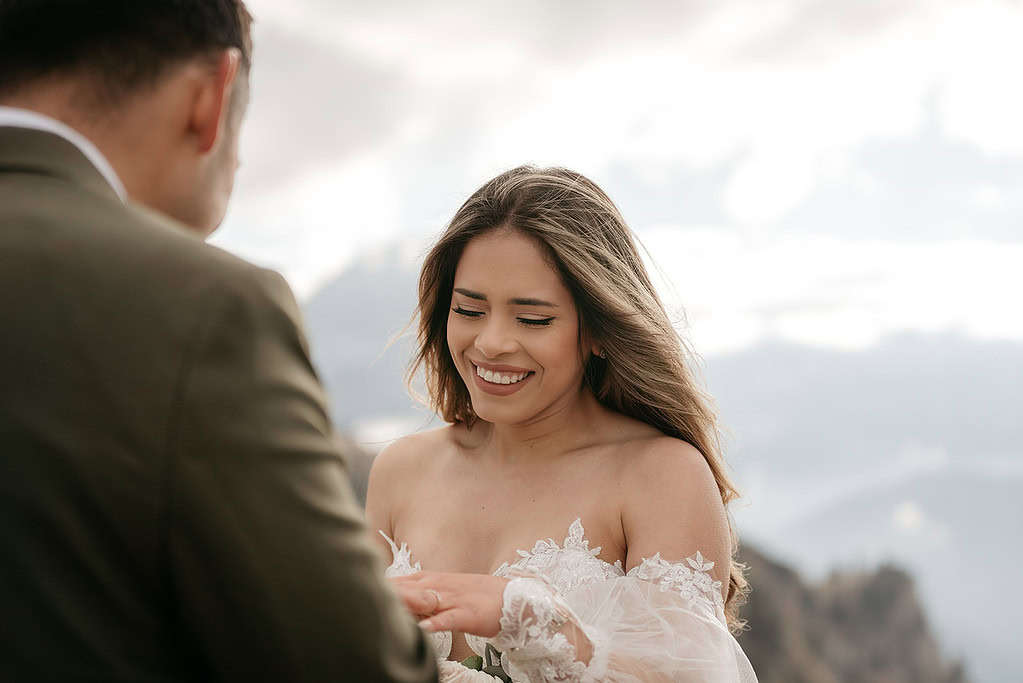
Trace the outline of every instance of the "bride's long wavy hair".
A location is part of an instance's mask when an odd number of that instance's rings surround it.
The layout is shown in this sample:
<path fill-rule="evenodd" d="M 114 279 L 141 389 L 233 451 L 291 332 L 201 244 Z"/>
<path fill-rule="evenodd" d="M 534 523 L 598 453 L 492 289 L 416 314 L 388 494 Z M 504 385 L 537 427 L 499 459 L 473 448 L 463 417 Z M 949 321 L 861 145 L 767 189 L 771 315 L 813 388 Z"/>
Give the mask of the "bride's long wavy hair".
<path fill-rule="evenodd" d="M 454 364 L 447 344 L 446 329 L 455 272 L 465 245 L 474 238 L 496 228 L 511 227 L 538 240 L 571 294 L 579 314 L 581 339 L 604 350 L 607 360 L 588 353 L 583 380 L 595 397 L 605 405 L 693 445 L 703 454 L 713 473 L 724 505 L 740 496 L 727 473 L 721 453 L 717 420 L 712 400 L 699 385 L 689 364 L 691 354 L 672 324 L 645 269 L 632 234 L 614 203 L 588 178 L 567 169 L 521 166 L 499 175 L 482 186 L 462 205 L 424 261 L 418 285 L 418 347 L 408 373 L 409 384 L 423 371 L 427 403 L 448 422 L 472 425 L 476 420 L 469 393 Z M 731 629 L 742 629 L 737 610 L 749 590 L 742 566 L 733 560 L 739 544 L 730 519 L 732 562 L 725 611 Z"/>

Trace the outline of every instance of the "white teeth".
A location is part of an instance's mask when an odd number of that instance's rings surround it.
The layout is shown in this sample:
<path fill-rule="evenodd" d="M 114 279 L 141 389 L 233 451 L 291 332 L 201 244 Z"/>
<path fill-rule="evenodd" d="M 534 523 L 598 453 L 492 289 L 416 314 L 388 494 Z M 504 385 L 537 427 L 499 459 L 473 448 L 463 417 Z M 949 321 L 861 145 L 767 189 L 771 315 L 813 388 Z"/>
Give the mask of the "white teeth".
<path fill-rule="evenodd" d="M 476 369 L 478 375 L 486 381 L 495 384 L 513 384 L 523 380 L 529 373 L 525 372 L 516 374 L 503 374 L 494 372 L 477 366 Z"/>

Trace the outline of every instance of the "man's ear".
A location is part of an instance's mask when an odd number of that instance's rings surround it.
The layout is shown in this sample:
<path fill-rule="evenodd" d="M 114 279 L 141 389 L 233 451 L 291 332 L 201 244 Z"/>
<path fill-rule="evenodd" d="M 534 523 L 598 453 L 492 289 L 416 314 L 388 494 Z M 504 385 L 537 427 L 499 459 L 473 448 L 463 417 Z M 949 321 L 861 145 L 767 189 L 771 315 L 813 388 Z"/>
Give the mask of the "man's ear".
<path fill-rule="evenodd" d="M 239 69 L 241 54 L 237 48 L 230 48 L 221 52 L 212 68 L 205 76 L 201 82 L 200 88 L 194 101 L 190 119 L 191 126 L 198 139 L 200 154 L 207 154 L 213 149 L 221 133 L 226 118 L 225 113 L 229 110 L 231 95 Z"/>

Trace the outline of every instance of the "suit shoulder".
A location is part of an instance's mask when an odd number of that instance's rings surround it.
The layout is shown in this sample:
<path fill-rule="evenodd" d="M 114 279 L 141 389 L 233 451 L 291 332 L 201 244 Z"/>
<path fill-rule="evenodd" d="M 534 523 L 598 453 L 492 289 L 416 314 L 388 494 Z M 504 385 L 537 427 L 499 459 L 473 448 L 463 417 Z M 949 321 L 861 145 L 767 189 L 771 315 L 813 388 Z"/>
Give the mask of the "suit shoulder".
<path fill-rule="evenodd" d="M 134 257 L 148 264 L 144 272 L 136 272 L 140 293 L 165 299 L 168 304 L 202 308 L 217 300 L 230 300 L 246 307 L 284 309 L 288 316 L 297 320 L 301 318 L 293 295 L 285 280 L 279 273 L 253 264 L 205 241 L 168 217 L 138 205 L 128 205 L 126 209 L 137 233 L 137 238 L 124 238 L 120 247 L 128 258 Z"/>
<path fill-rule="evenodd" d="M 138 205 L 129 205 L 125 208 L 140 225 L 143 240 L 148 244 L 140 245 L 145 249 L 149 243 L 162 251 L 167 262 L 173 266 L 189 268 L 190 274 L 226 285 L 240 280 L 243 284 L 268 281 L 279 285 L 283 280 L 278 274 L 264 269 L 207 242 L 184 226 L 161 214 Z"/>

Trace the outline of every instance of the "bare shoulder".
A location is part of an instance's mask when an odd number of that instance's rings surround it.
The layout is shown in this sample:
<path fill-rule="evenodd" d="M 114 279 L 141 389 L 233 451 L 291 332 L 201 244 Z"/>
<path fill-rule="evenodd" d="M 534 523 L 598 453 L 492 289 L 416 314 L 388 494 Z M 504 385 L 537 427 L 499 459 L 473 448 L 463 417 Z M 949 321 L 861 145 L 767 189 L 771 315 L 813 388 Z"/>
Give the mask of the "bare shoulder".
<path fill-rule="evenodd" d="M 661 434 L 635 443 L 632 451 L 621 458 L 622 520 L 628 546 L 627 564 L 631 567 L 659 552 L 664 559 L 675 562 L 699 554 L 717 566 L 716 578 L 727 580 L 731 551 L 731 540 L 728 518 L 713 471 L 702 453 L 692 445 L 682 440 Z"/>
<path fill-rule="evenodd" d="M 714 492 L 717 497 L 717 488 L 713 473 L 702 453 L 688 442 L 669 436 L 652 426 L 630 417 L 615 413 L 609 418 L 608 431 L 612 436 L 607 439 L 607 445 L 611 445 L 615 467 L 618 471 L 618 480 L 628 493 L 643 497 L 650 493 L 652 488 L 669 487 L 679 492 L 695 493 L 697 489 Z"/>
<path fill-rule="evenodd" d="M 455 442 L 454 426 L 447 426 L 408 435 L 389 444 L 375 457 L 370 471 L 366 499 L 366 519 L 372 529 L 380 530 L 393 538 L 393 522 L 395 515 L 405 496 L 416 488 L 415 483 L 422 480 L 438 462 L 437 456 L 449 451 Z"/>
<path fill-rule="evenodd" d="M 411 434 L 398 439 L 387 446 L 375 457 L 371 470 L 370 479 L 372 485 L 375 479 L 378 485 L 392 485 L 405 480 L 418 478 L 424 474 L 424 470 L 436 462 L 436 455 L 453 447 L 456 443 L 458 426 L 446 425 L 441 427 Z"/>
<path fill-rule="evenodd" d="M 661 491 L 666 493 L 670 490 L 689 497 L 710 492 L 714 498 L 720 500 L 714 475 L 704 455 L 689 442 L 659 433 L 633 442 L 621 465 L 625 475 L 624 479 L 631 490 L 640 495 L 646 495 L 653 491 Z"/>

